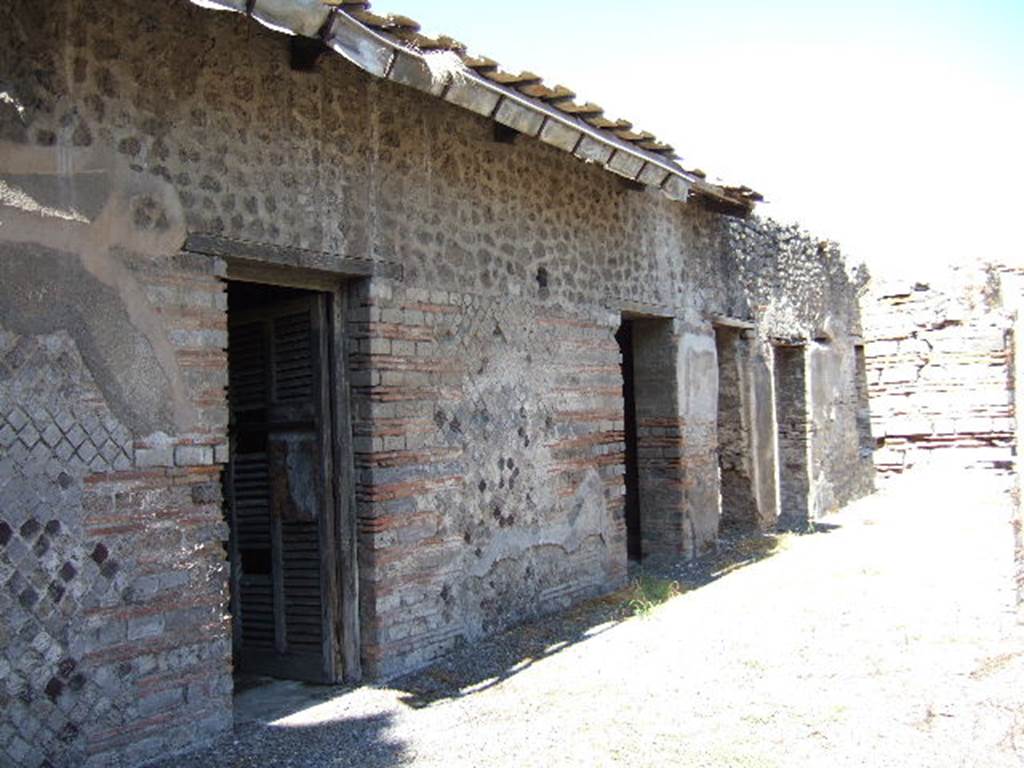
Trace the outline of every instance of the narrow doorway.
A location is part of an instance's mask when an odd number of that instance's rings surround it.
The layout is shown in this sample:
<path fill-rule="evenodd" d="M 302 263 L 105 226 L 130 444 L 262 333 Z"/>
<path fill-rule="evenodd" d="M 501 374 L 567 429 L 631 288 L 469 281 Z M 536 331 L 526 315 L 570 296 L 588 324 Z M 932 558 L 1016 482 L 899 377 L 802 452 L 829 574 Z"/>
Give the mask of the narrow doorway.
<path fill-rule="evenodd" d="M 623 386 L 625 462 L 625 516 L 628 558 L 633 561 L 639 561 L 643 556 L 641 534 L 639 474 L 637 448 L 637 429 L 635 387 L 635 360 L 633 344 L 634 326 L 630 319 L 624 318 L 616 336 L 620 351 Z"/>
<path fill-rule="evenodd" d="M 337 574 L 335 569 L 330 427 L 327 296 L 316 292 L 252 283 L 228 282 L 228 390 L 230 457 L 225 474 L 226 514 L 230 528 L 229 549 L 234 662 L 236 671 L 315 682 L 334 682 L 338 679 L 337 634 Z"/>
<path fill-rule="evenodd" d="M 854 346 L 855 380 L 855 389 L 857 401 L 856 420 L 860 458 L 865 459 L 872 457 L 875 448 L 875 443 L 872 433 L 871 415 L 866 358 L 864 344 L 858 344 Z"/>
<path fill-rule="evenodd" d="M 780 345 L 774 348 L 775 393 L 777 426 L 780 504 L 779 524 L 781 528 L 798 530 L 806 528 L 810 520 L 810 481 L 808 456 L 810 445 L 809 411 L 807 405 L 807 378 L 804 346 Z"/>
<path fill-rule="evenodd" d="M 749 409 L 749 396 L 745 390 L 747 371 L 748 342 L 741 329 L 719 326 L 714 329 L 718 366 L 717 434 L 721 508 L 720 531 L 748 531 L 757 528 L 759 517 L 754 487 L 751 441 L 751 415 Z"/>

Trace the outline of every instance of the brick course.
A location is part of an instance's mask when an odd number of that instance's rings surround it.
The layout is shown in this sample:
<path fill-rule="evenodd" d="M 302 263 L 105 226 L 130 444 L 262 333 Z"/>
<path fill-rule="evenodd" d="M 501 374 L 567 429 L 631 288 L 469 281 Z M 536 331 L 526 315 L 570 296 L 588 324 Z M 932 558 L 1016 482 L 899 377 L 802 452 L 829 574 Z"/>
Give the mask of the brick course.
<path fill-rule="evenodd" d="M 831 335 L 834 379 L 815 396 L 819 421 L 834 417 L 840 429 L 818 431 L 817 497 L 839 504 L 865 489 L 854 424 L 856 404 L 852 337 L 858 329 L 856 282 L 833 245 L 756 218 L 742 222 L 621 186 L 615 178 L 536 141 L 495 144 L 490 121 L 397 85 L 375 82 L 337 57 L 325 57 L 315 74 L 290 71 L 285 38 L 185 3 L 15 2 L 0 10 L 0 71 L 26 113 L 0 103 L 0 150 L 57 210 L 69 189 L 86 220 L 47 220 L 18 210 L 0 231 L 4 311 L 0 332 L 0 607 L 4 620 L 1 757 L 18 765 L 130 765 L 204 741 L 231 725 L 231 641 L 219 467 L 228 460 L 225 262 L 182 250 L 190 233 L 283 248 L 278 265 L 338 272 L 344 258 L 390 266 L 392 274 L 351 281 L 346 318 L 364 669 L 377 678 L 412 669 L 463 643 L 624 585 L 626 576 L 623 384 L 615 333 L 624 311 L 657 323 L 639 426 L 645 546 L 651 554 L 688 558 L 715 546 L 719 522 L 717 365 L 713 317 L 737 317 L 752 322 L 749 357 L 768 372 L 772 339 Z M 761 441 L 762 496 L 774 495 L 774 441 Z M 770 403 L 770 371 L 753 390 Z"/>

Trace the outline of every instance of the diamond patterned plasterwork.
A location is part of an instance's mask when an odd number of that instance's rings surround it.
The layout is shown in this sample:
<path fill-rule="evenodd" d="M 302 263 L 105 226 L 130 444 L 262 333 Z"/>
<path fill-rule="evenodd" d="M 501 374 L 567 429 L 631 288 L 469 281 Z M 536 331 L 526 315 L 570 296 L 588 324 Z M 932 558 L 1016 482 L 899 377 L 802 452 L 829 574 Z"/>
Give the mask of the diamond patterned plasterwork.
<path fill-rule="evenodd" d="M 76 618 L 117 584 L 118 565 L 105 546 L 86 540 L 83 523 L 83 481 L 86 475 L 130 468 L 132 461 L 132 436 L 109 410 L 68 333 L 22 337 L 0 330 L 0 617 L 0 709 L 6 713 L 0 728 L 0 764 L 22 766 L 74 764 L 81 759 L 80 723 L 98 715 L 108 697 L 84 661 L 76 656 Z"/>
<path fill-rule="evenodd" d="M 61 472 L 85 473 L 127 469 L 132 463 L 132 437 L 107 408 L 70 337 L 65 333 L 36 337 L 21 337 L 0 331 L 0 452 L 32 474 L 45 473 L 54 481 Z"/>

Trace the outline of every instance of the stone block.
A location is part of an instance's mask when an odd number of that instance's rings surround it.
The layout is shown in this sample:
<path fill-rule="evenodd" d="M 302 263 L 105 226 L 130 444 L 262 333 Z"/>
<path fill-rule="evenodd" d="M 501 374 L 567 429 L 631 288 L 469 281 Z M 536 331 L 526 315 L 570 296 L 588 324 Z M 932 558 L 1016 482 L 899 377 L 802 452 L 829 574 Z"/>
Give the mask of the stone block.
<path fill-rule="evenodd" d="M 394 62 L 389 73 L 389 79 L 435 96 L 440 95 L 447 84 L 449 77 L 435 76 L 431 71 L 425 60 L 420 56 L 399 51 L 396 53 Z"/>
<path fill-rule="evenodd" d="M 576 148 L 574 154 L 579 158 L 586 161 L 603 165 L 607 163 L 611 157 L 614 150 L 611 146 L 596 139 L 588 135 L 583 136 Z"/>
<path fill-rule="evenodd" d="M 502 100 L 495 113 L 495 120 L 500 123 L 532 137 L 538 134 L 545 120 L 543 113 L 526 107 L 507 98 Z"/>
<path fill-rule="evenodd" d="M 384 44 L 367 34 L 364 28 L 344 13 L 338 13 L 334 16 L 325 39 L 327 45 L 340 55 L 365 71 L 377 77 L 384 77 L 392 61 L 393 53 L 391 47 Z"/>
<path fill-rule="evenodd" d="M 470 78 L 461 78 L 450 85 L 444 96 L 445 100 L 481 115 L 490 116 L 494 111 L 501 97 L 499 94 Z"/>
<path fill-rule="evenodd" d="M 175 452 L 175 448 L 172 444 L 144 448 L 136 448 L 134 452 L 135 465 L 139 467 L 172 467 L 175 463 L 174 458 Z"/>
<path fill-rule="evenodd" d="M 252 9 L 252 16 L 267 27 L 276 30 L 307 37 L 314 37 L 324 25 L 331 9 L 319 0 L 255 0 Z"/>
<path fill-rule="evenodd" d="M 214 446 L 214 463 L 221 464 L 226 464 L 230 459 L 230 451 L 228 443 L 221 443 Z"/>
<path fill-rule="evenodd" d="M 652 163 L 646 163 L 641 171 L 637 180 L 641 183 L 650 186 L 661 187 L 669 175 L 668 171 Z"/>
<path fill-rule="evenodd" d="M 671 175 L 663 185 L 662 190 L 670 199 L 682 202 L 686 202 L 690 196 L 691 186 L 685 179 L 675 175 Z"/>
<path fill-rule="evenodd" d="M 607 168 L 616 173 L 629 179 L 635 179 L 646 162 L 640 157 L 620 150 L 616 150 L 607 163 Z"/>
<path fill-rule="evenodd" d="M 206 466 L 214 463 L 214 450 L 213 446 L 207 445 L 177 445 L 174 450 L 174 461 L 177 466 L 187 467 L 188 466 Z"/>

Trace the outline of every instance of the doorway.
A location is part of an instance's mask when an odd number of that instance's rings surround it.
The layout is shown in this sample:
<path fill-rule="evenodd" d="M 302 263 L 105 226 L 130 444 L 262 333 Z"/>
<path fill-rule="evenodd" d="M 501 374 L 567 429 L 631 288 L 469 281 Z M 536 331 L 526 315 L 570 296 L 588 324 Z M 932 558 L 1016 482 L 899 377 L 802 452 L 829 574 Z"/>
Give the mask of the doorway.
<path fill-rule="evenodd" d="M 753 480 L 753 465 L 748 380 L 749 342 L 740 329 L 716 325 L 715 332 L 718 374 L 717 434 L 721 508 L 720 531 L 749 531 L 758 528 L 759 515 Z"/>
<path fill-rule="evenodd" d="M 328 295 L 318 292 L 246 282 L 228 282 L 228 392 L 230 457 L 224 478 L 228 525 L 234 663 L 237 671 L 321 683 L 335 682 L 339 679 L 337 578 L 332 467 Z"/>
<path fill-rule="evenodd" d="M 641 534 L 640 501 L 635 374 L 634 335 L 634 322 L 627 318 L 623 318 L 622 323 L 616 334 L 616 338 L 620 351 L 623 386 L 625 462 L 625 513 L 627 556 L 630 561 L 640 561 L 643 555 Z"/>
<path fill-rule="evenodd" d="M 774 348 L 774 360 L 780 503 L 779 526 L 785 529 L 802 530 L 810 523 L 810 466 L 809 462 L 810 438 L 810 416 L 807 404 L 808 391 L 805 348 L 801 345 L 779 345 Z"/>

